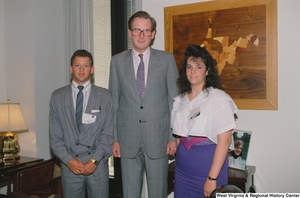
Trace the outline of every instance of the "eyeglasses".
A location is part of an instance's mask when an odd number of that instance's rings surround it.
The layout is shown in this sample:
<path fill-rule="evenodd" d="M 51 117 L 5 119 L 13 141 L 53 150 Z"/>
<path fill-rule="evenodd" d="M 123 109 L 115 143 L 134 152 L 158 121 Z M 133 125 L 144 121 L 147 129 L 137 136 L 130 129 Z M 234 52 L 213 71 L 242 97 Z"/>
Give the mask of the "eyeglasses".
<path fill-rule="evenodd" d="M 152 31 L 150 29 L 146 29 L 142 30 L 138 28 L 135 28 L 131 30 L 133 35 L 135 36 L 139 36 L 141 33 L 142 31 L 144 35 L 144 36 L 148 37 L 151 36 Z"/>

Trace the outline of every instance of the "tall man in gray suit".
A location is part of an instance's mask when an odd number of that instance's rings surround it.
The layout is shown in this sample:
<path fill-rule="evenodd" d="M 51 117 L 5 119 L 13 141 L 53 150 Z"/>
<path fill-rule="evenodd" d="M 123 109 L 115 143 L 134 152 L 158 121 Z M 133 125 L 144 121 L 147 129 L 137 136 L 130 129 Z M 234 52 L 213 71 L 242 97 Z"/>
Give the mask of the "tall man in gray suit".
<path fill-rule="evenodd" d="M 140 198 L 144 171 L 146 171 L 149 198 L 163 198 L 167 197 L 167 182 L 168 160 L 168 154 L 174 154 L 176 147 L 175 139 L 172 135 L 170 127 L 170 115 L 173 99 L 178 93 L 176 82 L 178 74 L 174 56 L 170 53 L 153 49 L 150 44 L 156 33 L 156 21 L 146 12 L 140 11 L 131 16 L 128 22 L 128 33 L 132 40 L 132 49 L 120 53 L 112 57 L 110 69 L 109 89 L 111 90 L 114 102 L 115 118 L 115 140 L 113 153 L 115 157 L 121 157 L 121 164 L 123 188 L 123 198 Z"/>
<path fill-rule="evenodd" d="M 110 92 L 106 89 L 95 86 L 90 81 L 90 77 L 94 71 L 92 54 L 85 50 L 78 50 L 72 55 L 70 70 L 72 74 L 72 83 L 53 92 L 50 101 L 50 114 L 49 118 L 50 138 L 50 144 L 54 153 L 61 161 L 61 169 L 62 183 L 64 198 L 84 198 L 86 189 L 89 198 L 108 198 L 109 192 L 108 159 L 112 154 L 113 144 L 113 104 Z"/>

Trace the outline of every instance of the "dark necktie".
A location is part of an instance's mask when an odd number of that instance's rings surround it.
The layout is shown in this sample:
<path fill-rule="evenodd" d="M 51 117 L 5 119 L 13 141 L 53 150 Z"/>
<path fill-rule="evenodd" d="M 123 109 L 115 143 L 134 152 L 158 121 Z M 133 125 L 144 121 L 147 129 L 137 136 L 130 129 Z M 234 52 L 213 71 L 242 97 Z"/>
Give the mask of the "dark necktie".
<path fill-rule="evenodd" d="M 137 78 L 136 80 L 139 92 L 141 97 L 143 98 L 145 93 L 145 70 L 143 58 L 143 54 L 139 54 L 140 59 L 141 59 L 140 63 L 138 67 L 137 74 Z"/>
<path fill-rule="evenodd" d="M 84 86 L 81 85 L 77 87 L 79 90 L 78 95 L 77 93 L 76 106 L 76 124 L 79 132 L 81 132 L 82 122 L 83 105 L 83 95 L 82 91 L 84 87 Z"/>

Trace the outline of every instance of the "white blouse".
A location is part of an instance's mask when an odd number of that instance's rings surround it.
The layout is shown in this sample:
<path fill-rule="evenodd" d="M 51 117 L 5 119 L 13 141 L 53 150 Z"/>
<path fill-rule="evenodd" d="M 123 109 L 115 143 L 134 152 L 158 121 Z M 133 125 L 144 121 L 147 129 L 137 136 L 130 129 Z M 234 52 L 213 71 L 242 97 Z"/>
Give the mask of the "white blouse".
<path fill-rule="evenodd" d="M 187 94 L 183 95 L 175 96 L 173 106 L 171 117 L 171 127 L 173 131 L 173 134 L 184 137 L 191 136 L 198 136 L 207 137 L 213 142 L 217 143 L 217 135 L 228 131 L 236 127 L 234 115 L 237 111 L 237 107 L 234 102 L 229 95 L 220 89 L 216 89 L 209 87 L 198 95 L 191 101 L 188 99 Z"/>

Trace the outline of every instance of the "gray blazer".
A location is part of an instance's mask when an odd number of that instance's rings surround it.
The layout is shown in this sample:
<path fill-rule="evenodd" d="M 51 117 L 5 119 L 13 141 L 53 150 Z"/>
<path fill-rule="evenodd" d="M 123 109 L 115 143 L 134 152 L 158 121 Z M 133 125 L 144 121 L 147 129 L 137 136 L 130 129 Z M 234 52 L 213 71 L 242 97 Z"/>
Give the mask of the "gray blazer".
<path fill-rule="evenodd" d="M 112 154 L 112 145 L 114 140 L 113 133 L 113 105 L 110 92 L 106 89 L 91 85 L 90 94 L 85 113 L 96 115 L 96 120 L 94 124 L 83 124 L 81 133 L 80 134 L 76 126 L 76 122 L 75 113 L 72 96 L 72 85 L 68 85 L 53 92 L 51 97 L 50 104 L 49 129 L 50 139 L 50 143 L 52 150 L 56 156 L 60 159 L 62 163 L 67 164 L 72 158 L 76 158 L 84 163 L 91 158 L 93 158 L 99 161 L 103 159 L 107 160 Z M 94 113 L 91 111 L 100 109 L 101 111 Z"/>
<path fill-rule="evenodd" d="M 174 57 L 171 53 L 157 50 L 151 48 L 148 71 L 148 75 L 144 98 L 141 99 L 136 83 L 132 55 L 132 50 L 127 50 L 112 57 L 110 68 L 109 88 L 112 93 L 114 104 L 115 116 L 114 129 L 115 141 L 119 141 L 121 150 L 121 156 L 129 158 L 135 157 L 142 141 L 149 158 L 160 158 L 166 155 L 166 148 L 168 141 L 175 141 L 170 128 L 170 116 L 172 107 L 173 99 L 178 93 L 178 89 L 176 83 L 178 77 L 178 73 Z"/>

